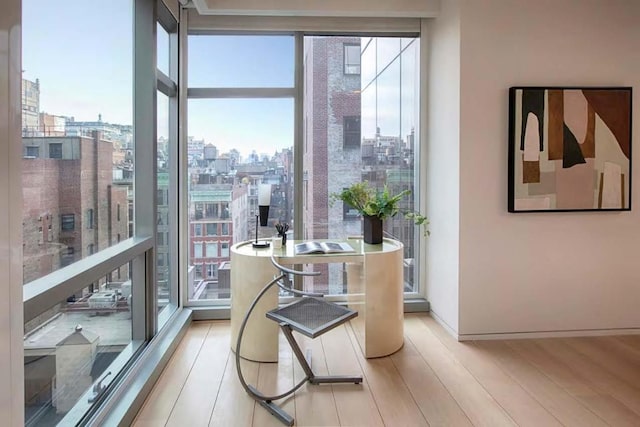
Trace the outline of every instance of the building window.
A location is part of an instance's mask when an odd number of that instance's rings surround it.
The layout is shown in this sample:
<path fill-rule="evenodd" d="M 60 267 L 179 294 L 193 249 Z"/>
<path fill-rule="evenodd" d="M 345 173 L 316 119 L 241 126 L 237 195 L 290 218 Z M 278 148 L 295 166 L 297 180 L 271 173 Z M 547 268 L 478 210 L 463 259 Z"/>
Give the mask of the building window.
<path fill-rule="evenodd" d="M 207 277 L 211 278 L 215 278 L 217 275 L 217 269 L 218 265 L 216 264 L 208 264 L 206 265 L 207 269 Z"/>
<path fill-rule="evenodd" d="M 228 223 L 225 223 L 221 224 L 222 232 L 221 230 L 221 235 L 229 235 L 229 225 Z"/>
<path fill-rule="evenodd" d="M 361 64 L 360 59 L 360 45 L 354 44 L 344 44 L 344 74 L 360 74 L 361 69 L 360 64 Z"/>
<path fill-rule="evenodd" d="M 343 143 L 345 149 L 352 148 L 359 148 L 361 140 L 361 123 L 360 116 L 345 116 L 343 121 L 344 125 L 343 130 Z"/>
<path fill-rule="evenodd" d="M 203 246 L 202 242 L 197 242 L 195 243 L 194 244 L 194 258 L 202 258 L 203 256 Z"/>
<path fill-rule="evenodd" d="M 61 230 L 64 231 L 70 231 L 75 229 L 75 215 L 73 214 L 62 214 L 61 217 Z"/>
<path fill-rule="evenodd" d="M 211 258 L 218 257 L 218 243 L 216 242 L 207 242 L 206 245 L 206 257 Z"/>
<path fill-rule="evenodd" d="M 61 258 L 61 266 L 63 267 L 72 264 L 75 260 L 75 251 L 73 247 L 69 247 L 65 249 L 67 250 L 63 250 Z"/>
<path fill-rule="evenodd" d="M 89 229 L 93 229 L 94 227 L 94 210 L 92 209 L 87 209 L 86 214 L 86 228 Z"/>
<path fill-rule="evenodd" d="M 119 204 L 117 204 L 117 220 L 118 222 L 121 221 L 121 205 Z"/>
<path fill-rule="evenodd" d="M 202 264 L 196 264 L 195 267 L 195 275 L 196 279 L 202 279 Z"/>
<path fill-rule="evenodd" d="M 49 158 L 54 159 L 62 159 L 62 143 L 49 143 Z"/>
<path fill-rule="evenodd" d="M 89 244 L 87 247 L 87 253 L 88 255 L 92 255 L 95 251 L 94 246 L 94 244 Z"/>
<path fill-rule="evenodd" d="M 157 246 L 161 246 L 165 245 L 164 233 L 162 232 L 158 232 L 157 235 L 157 239 L 156 244 Z"/>
<path fill-rule="evenodd" d="M 217 234 L 217 223 L 209 223 L 207 224 L 206 225 L 206 235 L 209 236 L 216 236 Z"/>
<path fill-rule="evenodd" d="M 39 156 L 39 147 L 37 146 L 27 146 L 25 156 L 27 157 L 31 157 L 38 158 Z"/>
<path fill-rule="evenodd" d="M 221 245 L 221 257 L 229 257 L 229 243 L 227 242 L 223 242 Z"/>
<path fill-rule="evenodd" d="M 201 223 L 198 223 L 194 224 L 194 236 L 202 236 L 202 225 Z"/>

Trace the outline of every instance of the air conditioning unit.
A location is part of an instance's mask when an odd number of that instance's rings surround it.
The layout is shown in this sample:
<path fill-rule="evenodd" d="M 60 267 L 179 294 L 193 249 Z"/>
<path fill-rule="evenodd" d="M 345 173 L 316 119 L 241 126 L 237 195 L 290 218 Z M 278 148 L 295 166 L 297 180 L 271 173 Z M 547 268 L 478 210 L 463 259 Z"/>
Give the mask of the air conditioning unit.
<path fill-rule="evenodd" d="M 96 309 L 115 309 L 117 304 L 117 294 L 114 292 L 108 291 L 110 292 L 98 292 L 89 297 L 88 302 L 89 308 Z"/>

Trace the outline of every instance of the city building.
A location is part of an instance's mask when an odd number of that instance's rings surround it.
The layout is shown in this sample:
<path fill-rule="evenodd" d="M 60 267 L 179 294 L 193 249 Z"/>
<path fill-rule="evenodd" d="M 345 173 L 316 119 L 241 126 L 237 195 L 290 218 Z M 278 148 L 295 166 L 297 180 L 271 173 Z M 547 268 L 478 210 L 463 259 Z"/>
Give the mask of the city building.
<path fill-rule="evenodd" d="M 129 234 L 129 215 L 126 189 L 114 186 L 112 178 L 113 162 L 112 158 L 113 144 L 103 139 L 100 132 L 94 131 L 92 137 L 23 137 L 24 158 L 23 163 L 22 184 L 26 196 L 23 211 L 23 268 L 24 282 L 29 282 L 128 238 Z M 122 278 L 127 277 L 127 272 L 122 271 Z"/>
<path fill-rule="evenodd" d="M 39 115 L 39 120 L 40 132 L 39 136 L 66 136 L 66 125 L 67 119 L 66 117 L 53 115 L 42 112 Z"/>
<path fill-rule="evenodd" d="M 190 195 L 189 213 L 191 236 L 191 255 L 192 263 L 195 267 L 195 279 L 217 279 L 217 269 L 221 261 L 230 261 L 230 248 L 232 243 L 233 223 L 231 208 L 233 197 L 233 184 L 196 184 L 191 188 Z"/>
<path fill-rule="evenodd" d="M 40 119 L 39 115 L 40 111 L 40 83 L 38 79 L 34 81 L 23 79 L 21 88 L 22 92 L 22 134 L 25 136 L 37 136 L 40 129 Z"/>
<path fill-rule="evenodd" d="M 77 121 L 72 117 L 68 118 L 65 124 L 66 130 L 66 134 L 70 136 L 82 136 L 91 135 L 92 132 L 99 131 L 102 133 L 104 139 L 113 142 L 117 148 L 128 149 L 132 149 L 132 126 L 108 123 L 102 120 L 102 114 L 98 114 L 98 121 Z"/>

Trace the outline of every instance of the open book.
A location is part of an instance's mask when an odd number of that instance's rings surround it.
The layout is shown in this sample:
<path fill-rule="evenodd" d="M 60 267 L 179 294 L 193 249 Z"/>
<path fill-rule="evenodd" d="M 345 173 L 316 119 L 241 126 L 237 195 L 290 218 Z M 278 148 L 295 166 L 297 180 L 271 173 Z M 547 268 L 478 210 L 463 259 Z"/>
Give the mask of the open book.
<path fill-rule="evenodd" d="M 312 254 L 323 253 L 327 254 L 332 253 L 342 253 L 355 252 L 353 248 L 347 243 L 343 242 L 319 242 L 312 241 L 308 242 L 300 243 L 295 245 L 295 255 L 306 254 Z"/>

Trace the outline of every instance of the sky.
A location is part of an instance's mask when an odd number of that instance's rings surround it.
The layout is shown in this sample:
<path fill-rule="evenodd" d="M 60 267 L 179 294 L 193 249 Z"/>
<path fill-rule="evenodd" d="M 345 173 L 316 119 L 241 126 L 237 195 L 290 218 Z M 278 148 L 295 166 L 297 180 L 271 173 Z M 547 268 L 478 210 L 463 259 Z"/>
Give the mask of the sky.
<path fill-rule="evenodd" d="M 133 68 L 132 35 L 132 0 L 112 0 L 105 2 L 78 0 L 53 1 L 47 0 L 23 0 L 23 77 L 29 80 L 40 79 L 41 110 L 50 114 L 71 116 L 80 121 L 96 121 L 100 113 L 104 122 L 116 124 L 132 124 L 132 72 Z M 294 36 L 277 36 L 190 36 L 188 44 L 188 87 L 294 87 Z M 254 150 L 259 154 L 270 154 L 293 146 L 293 98 L 267 99 L 190 99 L 188 105 L 188 135 L 217 146 L 221 153 L 236 147 L 245 157 Z M 412 39 L 379 38 L 364 51 L 362 58 L 362 115 L 363 137 L 373 137 L 377 125 L 384 135 L 407 136 L 415 124 L 417 63 L 413 55 L 403 55 L 402 71 L 398 60 L 393 61 L 401 48 L 411 44 Z M 166 73 L 168 69 L 168 35 L 158 26 L 158 68 Z M 158 137 L 167 135 L 168 99 L 162 95 L 158 95 Z M 379 77 L 374 84 L 368 84 L 378 73 Z M 381 75 L 381 65 L 390 62 Z M 363 38 L 364 47 L 369 38 Z"/>
<path fill-rule="evenodd" d="M 23 0 L 23 77 L 29 80 L 39 79 L 41 92 L 40 98 L 42 110 L 50 114 L 72 116 L 81 121 L 97 120 L 100 113 L 105 123 L 132 124 L 132 0 L 111 0 L 107 1 L 67 0 L 62 1 L 40 0 Z"/>

